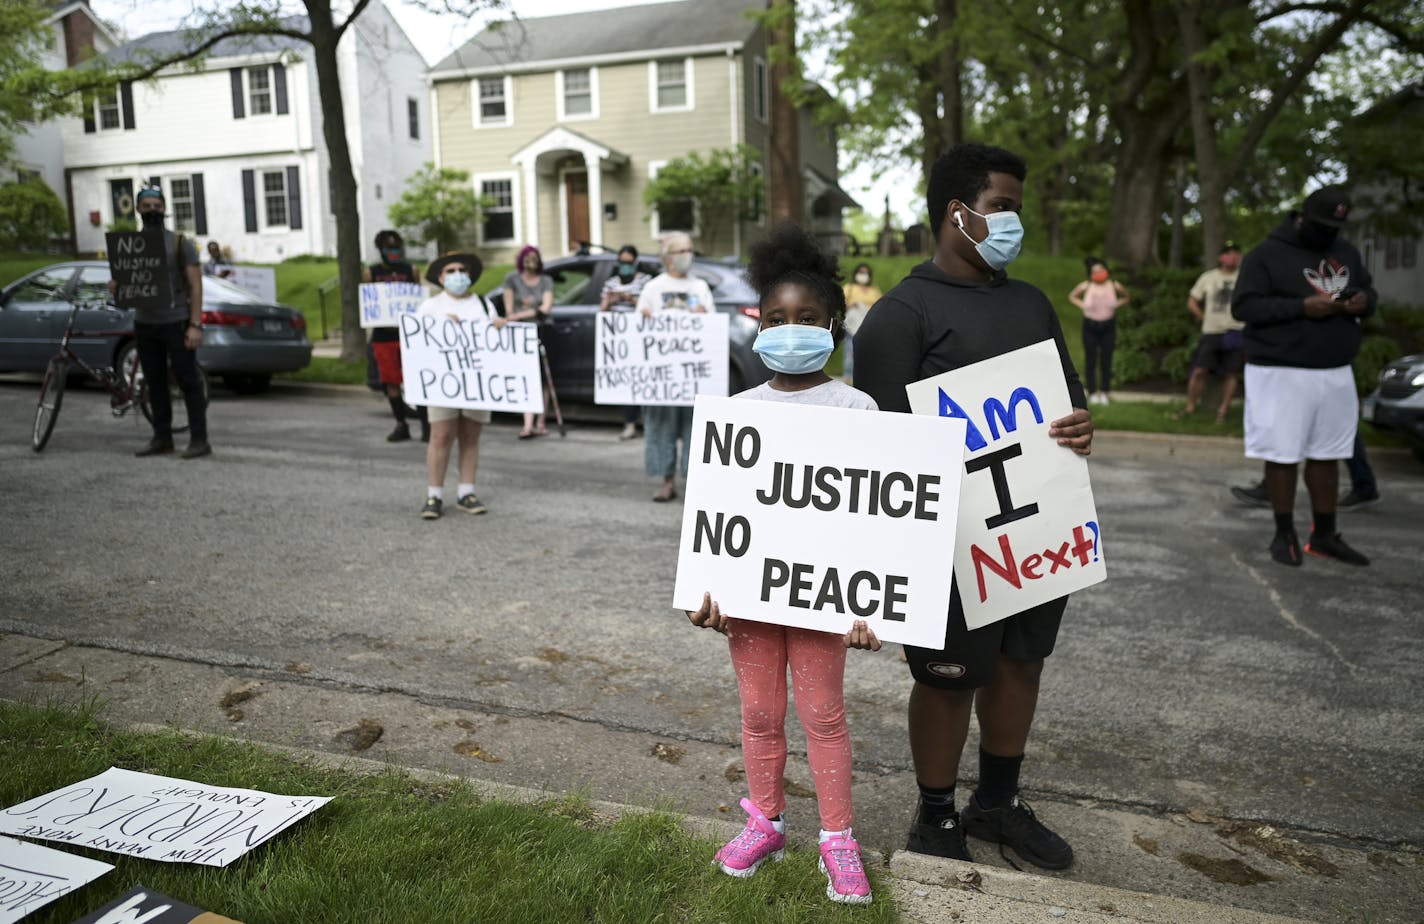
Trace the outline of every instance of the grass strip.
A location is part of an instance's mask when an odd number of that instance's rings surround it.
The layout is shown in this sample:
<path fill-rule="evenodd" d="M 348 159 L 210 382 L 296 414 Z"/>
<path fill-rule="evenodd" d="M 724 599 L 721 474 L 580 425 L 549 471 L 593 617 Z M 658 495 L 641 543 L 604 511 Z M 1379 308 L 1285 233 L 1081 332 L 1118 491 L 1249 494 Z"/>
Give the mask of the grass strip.
<path fill-rule="evenodd" d="M 229 739 L 125 730 L 103 722 L 100 707 L 0 702 L 0 753 L 6 754 L 6 772 L 0 775 L 0 807 L 16 804 L 116 766 L 219 785 L 336 797 L 330 804 L 224 869 L 154 862 L 54 843 L 44 844 L 115 864 L 115 871 L 25 918 L 35 924 L 69 923 L 140 884 L 247 924 L 302 922 L 727 922 L 895 921 L 898 914 L 884 893 L 870 907 L 846 907 L 827 901 L 813 850 L 789 850 L 785 863 L 765 865 L 752 879 L 729 878 L 708 865 L 717 845 L 688 836 L 676 814 L 634 812 L 612 820 L 595 816 L 587 799 L 575 794 L 532 806 L 483 799 L 465 782 L 418 782 L 395 768 L 375 776 L 314 766 Z"/>

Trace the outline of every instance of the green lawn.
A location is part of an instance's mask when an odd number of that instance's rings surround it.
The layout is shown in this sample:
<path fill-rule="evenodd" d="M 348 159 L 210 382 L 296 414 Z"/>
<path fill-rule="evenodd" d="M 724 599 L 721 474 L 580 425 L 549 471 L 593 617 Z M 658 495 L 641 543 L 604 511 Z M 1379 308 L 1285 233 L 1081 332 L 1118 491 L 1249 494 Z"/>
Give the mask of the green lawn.
<path fill-rule="evenodd" d="M 532 806 L 485 800 L 464 783 L 421 783 L 394 769 L 377 776 L 334 771 L 272 755 L 253 745 L 223 739 L 132 732 L 108 726 L 95 710 L 0 703 L 0 753 L 7 755 L 0 779 L 0 806 L 14 805 L 116 766 L 211 784 L 291 794 L 335 796 L 331 803 L 224 869 L 163 863 L 46 842 L 41 843 L 116 865 L 113 872 L 26 917 L 27 924 L 61 924 L 90 912 L 140 884 L 247 924 L 306 922 L 657 922 L 890 922 L 898 916 L 886 893 L 868 907 L 847 908 L 827 901 L 814 850 L 790 850 L 784 863 L 768 864 L 751 879 L 732 879 L 709 866 L 716 845 L 686 835 L 678 818 L 666 813 L 630 814 L 616 820 L 595 817 L 586 799 L 570 795 Z"/>

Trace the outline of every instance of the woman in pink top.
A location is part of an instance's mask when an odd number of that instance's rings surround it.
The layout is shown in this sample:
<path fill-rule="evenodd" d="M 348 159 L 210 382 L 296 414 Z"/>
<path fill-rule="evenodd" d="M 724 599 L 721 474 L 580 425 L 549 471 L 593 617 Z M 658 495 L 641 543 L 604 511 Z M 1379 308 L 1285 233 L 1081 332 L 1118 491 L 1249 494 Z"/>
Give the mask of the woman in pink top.
<path fill-rule="evenodd" d="M 1102 260 L 1091 256 L 1084 259 L 1089 278 L 1076 286 L 1069 295 L 1070 302 L 1082 310 L 1084 316 L 1082 336 L 1085 353 L 1085 382 L 1091 404 L 1109 404 L 1108 393 L 1111 387 L 1111 371 L 1116 332 L 1115 311 L 1129 302 L 1128 293 L 1123 286 L 1110 278 L 1109 270 Z M 1099 363 L 1101 368 L 1101 390 L 1097 388 Z"/>

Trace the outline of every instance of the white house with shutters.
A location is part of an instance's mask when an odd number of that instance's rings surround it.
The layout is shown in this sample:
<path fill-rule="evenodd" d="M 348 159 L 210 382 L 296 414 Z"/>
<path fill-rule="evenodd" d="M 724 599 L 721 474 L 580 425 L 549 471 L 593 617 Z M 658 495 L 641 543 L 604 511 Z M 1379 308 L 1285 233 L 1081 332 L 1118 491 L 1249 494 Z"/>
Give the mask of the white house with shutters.
<path fill-rule="evenodd" d="M 200 249 L 213 239 L 229 250 L 234 261 L 268 263 L 303 254 L 335 255 L 336 241 L 316 75 L 308 43 L 282 35 L 232 38 L 216 44 L 197 70 L 179 64 L 147 82 L 122 84 L 116 91 L 93 101 L 83 117 L 64 120 L 66 173 L 78 252 L 102 252 L 106 227 L 133 214 L 133 194 L 146 182 L 162 185 L 172 228 L 197 237 Z M 379 2 L 371 4 L 348 30 L 338 50 L 348 144 L 358 185 L 361 240 L 371 252 L 376 231 L 388 225 L 387 211 L 410 175 L 432 158 L 425 61 L 384 5 Z M 192 42 L 182 31 L 150 34 L 114 49 L 105 56 L 119 62 L 147 54 L 168 55 Z M 305 18 L 296 17 L 291 27 L 306 30 Z"/>

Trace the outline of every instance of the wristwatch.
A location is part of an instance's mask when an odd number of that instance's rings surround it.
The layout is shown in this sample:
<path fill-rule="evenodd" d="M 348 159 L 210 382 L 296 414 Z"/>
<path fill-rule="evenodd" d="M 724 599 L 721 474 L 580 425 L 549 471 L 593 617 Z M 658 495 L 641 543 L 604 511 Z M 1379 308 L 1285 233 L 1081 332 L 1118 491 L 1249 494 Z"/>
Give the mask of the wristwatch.
<path fill-rule="evenodd" d="M 201 330 L 202 328 L 202 324 L 193 322 L 190 320 L 186 322 L 186 327 L 189 328 Z"/>

